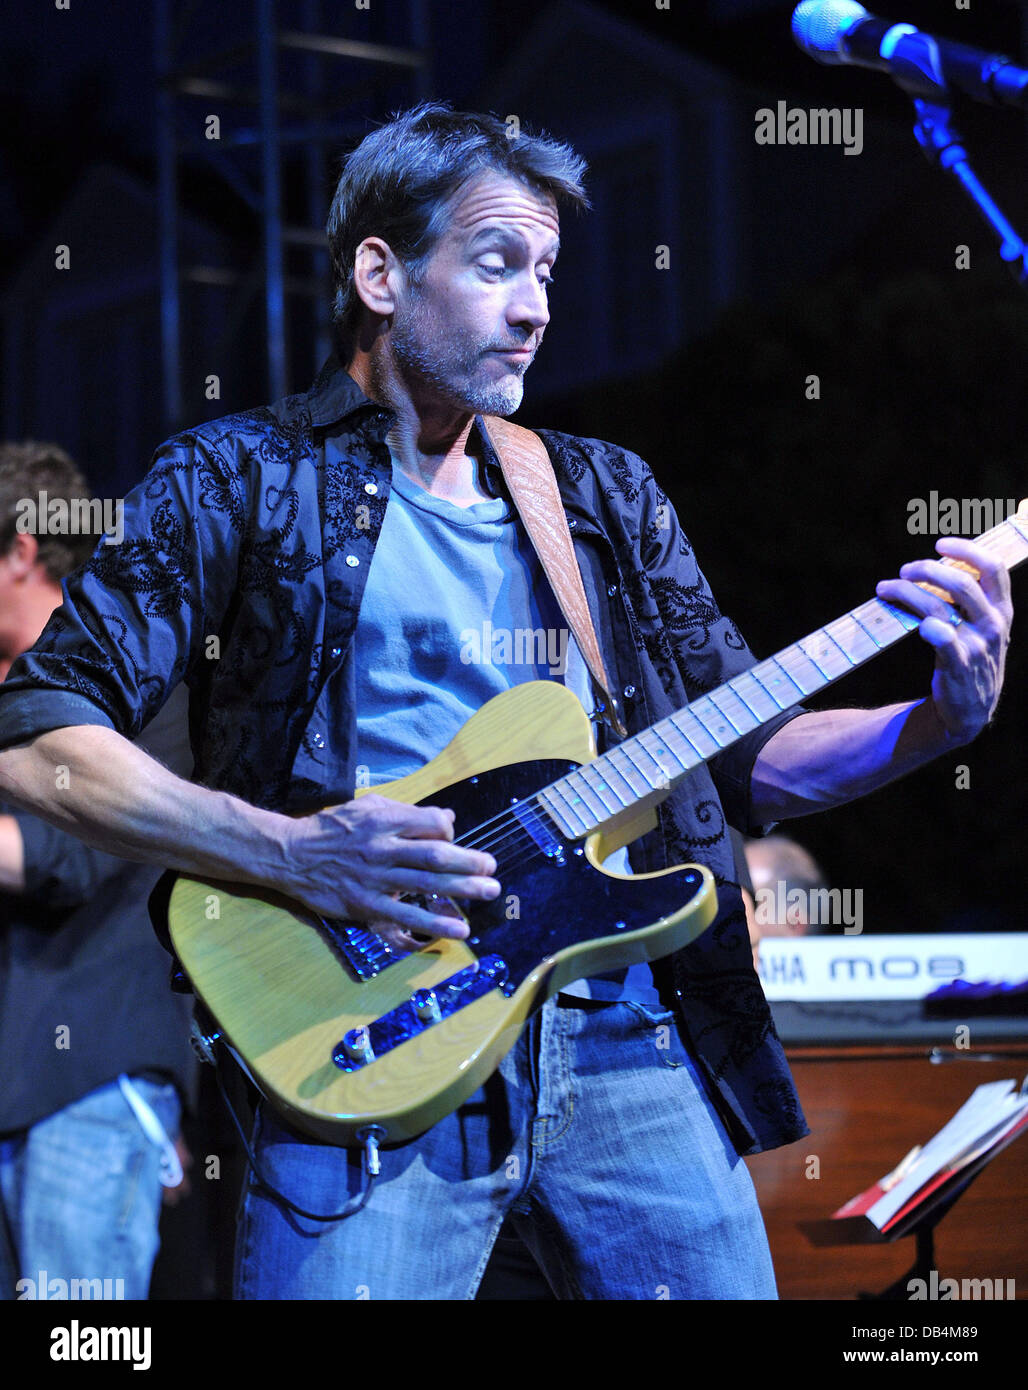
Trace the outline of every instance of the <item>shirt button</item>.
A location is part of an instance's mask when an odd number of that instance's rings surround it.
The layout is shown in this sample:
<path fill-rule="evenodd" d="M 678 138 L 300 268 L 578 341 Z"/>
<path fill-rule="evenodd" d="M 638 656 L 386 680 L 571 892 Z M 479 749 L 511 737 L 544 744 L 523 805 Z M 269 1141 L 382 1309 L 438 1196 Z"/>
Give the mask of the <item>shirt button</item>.
<path fill-rule="evenodd" d="M 354 555 L 346 555 L 345 560 L 346 564 L 351 567 L 358 566 L 360 562 L 358 557 Z"/>
<path fill-rule="evenodd" d="M 618 584 L 609 584 L 607 590 L 608 596 L 612 597 L 616 595 L 618 591 Z"/>
<path fill-rule="evenodd" d="M 325 738 L 319 733 L 315 733 L 312 738 L 312 743 L 316 748 L 321 749 L 325 747 Z"/>
<path fill-rule="evenodd" d="M 333 659 L 338 659 L 341 655 L 341 647 L 334 647 L 330 649 L 330 657 Z"/>
<path fill-rule="evenodd" d="M 573 518 L 569 518 L 568 523 L 569 529 L 573 530 L 577 528 L 577 519 Z"/>
<path fill-rule="evenodd" d="M 636 691 L 635 687 L 633 685 L 629 685 L 624 688 L 623 693 L 624 698 L 629 699 L 634 698 Z"/>
<path fill-rule="evenodd" d="M 370 495 L 376 495 L 378 491 L 378 485 L 373 482 L 369 482 L 364 485 L 364 491 Z"/>

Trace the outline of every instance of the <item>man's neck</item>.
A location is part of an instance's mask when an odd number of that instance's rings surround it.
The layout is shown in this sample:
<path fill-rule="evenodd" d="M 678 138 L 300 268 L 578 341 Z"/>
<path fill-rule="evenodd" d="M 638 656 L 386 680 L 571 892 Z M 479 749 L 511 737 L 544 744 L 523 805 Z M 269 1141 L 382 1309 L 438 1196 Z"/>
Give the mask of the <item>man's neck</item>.
<path fill-rule="evenodd" d="M 358 348 L 346 369 L 368 399 L 392 409 L 398 418 L 386 439 L 396 464 L 407 478 L 431 494 L 463 507 L 487 500 L 489 496 L 480 485 L 476 458 L 468 452 L 468 438 L 474 422 L 474 415 L 465 410 L 414 397 L 384 356 Z"/>

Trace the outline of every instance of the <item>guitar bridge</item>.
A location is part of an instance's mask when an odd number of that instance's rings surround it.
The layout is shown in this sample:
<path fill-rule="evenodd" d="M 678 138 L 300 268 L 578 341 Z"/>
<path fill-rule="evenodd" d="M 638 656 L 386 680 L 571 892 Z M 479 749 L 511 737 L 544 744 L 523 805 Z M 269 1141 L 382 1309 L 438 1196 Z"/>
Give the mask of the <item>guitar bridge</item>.
<path fill-rule="evenodd" d="M 319 930 L 326 936 L 358 980 L 365 981 L 372 979 L 387 967 L 406 957 L 410 953 L 393 949 L 377 934 L 368 928 L 344 920 L 318 917 L 315 922 Z"/>

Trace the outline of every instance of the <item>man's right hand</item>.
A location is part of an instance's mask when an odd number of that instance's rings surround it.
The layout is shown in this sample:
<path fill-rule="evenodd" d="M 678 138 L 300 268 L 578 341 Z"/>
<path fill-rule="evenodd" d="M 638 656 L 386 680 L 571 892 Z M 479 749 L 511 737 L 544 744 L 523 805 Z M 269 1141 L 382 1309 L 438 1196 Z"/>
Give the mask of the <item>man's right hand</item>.
<path fill-rule="evenodd" d="M 401 894 L 489 900 L 498 896 L 501 886 L 494 877 L 497 865 L 492 855 L 453 845 L 454 812 L 445 809 L 413 806 L 370 793 L 294 822 L 287 846 L 289 883 L 282 890 L 322 915 L 362 920 L 395 948 L 408 951 L 418 944 L 412 933 L 459 939 L 469 936 L 468 926 L 460 917 L 435 913 L 399 899 Z"/>

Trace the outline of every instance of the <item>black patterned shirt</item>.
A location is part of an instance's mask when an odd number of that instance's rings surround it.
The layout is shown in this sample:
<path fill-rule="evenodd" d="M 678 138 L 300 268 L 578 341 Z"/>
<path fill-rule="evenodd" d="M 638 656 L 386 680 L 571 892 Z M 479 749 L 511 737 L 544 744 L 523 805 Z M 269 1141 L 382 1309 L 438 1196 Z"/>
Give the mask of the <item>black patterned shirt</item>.
<path fill-rule="evenodd" d="M 124 541 L 99 547 L 86 566 L 65 582 L 65 598 L 34 647 L 15 662 L 0 692 L 0 748 L 67 725 L 104 724 L 136 738 L 182 680 L 189 686 L 194 780 L 267 809 L 296 814 L 352 798 L 354 792 L 357 737 L 354 637 L 363 590 L 389 498 L 392 466 L 385 438 L 396 416 L 367 398 L 332 358 L 308 393 L 198 426 L 162 444 L 146 477 L 125 500 Z M 721 613 L 667 499 L 642 459 L 612 444 L 540 430 L 555 471 L 611 684 L 629 734 L 637 733 L 752 665 L 754 659 L 732 621 Z M 801 709 L 792 707 L 689 774 L 659 808 L 659 825 L 629 849 L 636 873 L 689 861 L 706 863 L 716 878 L 720 911 L 709 929 L 664 965 L 664 983 L 717 1109 L 741 1154 L 799 1139 L 807 1129 L 752 959 L 728 825 L 751 834 L 750 774 L 760 746 Z M 505 495 L 500 466 L 479 424 L 475 446 L 493 492 Z"/>

